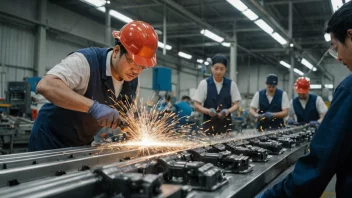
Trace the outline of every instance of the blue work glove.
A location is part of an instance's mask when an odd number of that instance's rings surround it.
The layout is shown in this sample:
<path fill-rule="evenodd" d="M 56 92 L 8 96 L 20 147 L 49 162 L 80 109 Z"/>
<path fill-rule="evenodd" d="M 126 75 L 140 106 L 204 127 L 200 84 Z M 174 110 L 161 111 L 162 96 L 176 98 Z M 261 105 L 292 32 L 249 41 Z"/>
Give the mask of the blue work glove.
<path fill-rule="evenodd" d="M 299 124 L 296 120 L 290 119 L 287 121 L 288 126 L 289 125 L 299 125 Z"/>
<path fill-rule="evenodd" d="M 118 127 L 122 122 L 120 118 L 119 113 L 117 110 L 110 107 L 106 105 L 98 103 L 97 101 L 94 101 L 93 105 L 90 108 L 88 112 L 88 114 L 92 115 L 97 121 L 100 126 L 106 127 L 114 129 Z"/>
<path fill-rule="evenodd" d="M 270 112 L 267 112 L 263 114 L 266 120 L 272 120 L 273 116 L 274 115 Z"/>
<path fill-rule="evenodd" d="M 309 126 L 317 127 L 321 124 L 317 121 L 310 121 L 309 124 Z"/>
<path fill-rule="evenodd" d="M 217 114 L 216 110 L 214 108 L 210 108 L 208 111 L 208 115 L 211 117 L 215 117 Z"/>
<path fill-rule="evenodd" d="M 218 118 L 222 118 L 226 117 L 229 113 L 229 110 L 228 109 L 225 109 L 221 110 L 218 114 Z"/>

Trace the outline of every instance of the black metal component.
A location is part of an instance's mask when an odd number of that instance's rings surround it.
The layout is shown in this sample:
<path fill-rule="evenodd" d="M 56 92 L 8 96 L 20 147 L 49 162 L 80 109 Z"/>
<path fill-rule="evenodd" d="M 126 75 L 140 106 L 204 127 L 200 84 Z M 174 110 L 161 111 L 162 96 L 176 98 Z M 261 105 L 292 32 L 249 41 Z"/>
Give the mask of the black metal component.
<path fill-rule="evenodd" d="M 98 170 L 95 172 L 103 178 L 102 184 L 104 191 L 111 195 L 122 194 L 126 198 L 138 197 L 141 198 L 151 198 L 159 195 L 161 192 L 160 186 L 163 184 L 162 175 L 155 175 L 149 174 L 145 175 L 140 173 L 121 173 L 118 168 L 108 168 L 106 169 Z"/>
<path fill-rule="evenodd" d="M 171 158 L 162 158 L 158 160 L 158 161 L 163 168 L 164 178 L 167 182 L 184 184 L 193 186 L 191 188 L 202 190 L 211 191 L 215 190 L 226 183 L 227 183 L 229 178 L 224 176 L 223 171 L 219 168 L 209 163 L 205 164 L 204 162 L 196 161 L 187 162 L 181 161 L 176 161 Z"/>
<path fill-rule="evenodd" d="M 283 144 L 272 140 L 270 141 L 266 141 L 268 140 L 261 141 L 258 139 L 251 139 L 250 142 L 251 145 L 266 149 L 266 150 L 270 151 L 267 153 L 271 154 L 278 155 L 284 152 L 282 145 Z"/>
<path fill-rule="evenodd" d="M 55 175 L 56 176 L 60 176 L 66 174 L 66 172 L 62 170 L 60 170 L 56 172 Z"/>
<path fill-rule="evenodd" d="M 78 170 L 81 171 L 90 170 L 90 167 L 86 165 L 82 165 L 82 167 Z"/>
<path fill-rule="evenodd" d="M 252 159 L 253 162 L 264 162 L 268 161 L 268 154 L 267 150 L 258 147 L 252 146 L 247 145 L 243 147 L 239 146 L 237 146 L 232 142 L 228 143 L 225 143 L 226 148 L 230 150 L 233 154 L 239 155 L 243 155 L 248 156 Z"/>

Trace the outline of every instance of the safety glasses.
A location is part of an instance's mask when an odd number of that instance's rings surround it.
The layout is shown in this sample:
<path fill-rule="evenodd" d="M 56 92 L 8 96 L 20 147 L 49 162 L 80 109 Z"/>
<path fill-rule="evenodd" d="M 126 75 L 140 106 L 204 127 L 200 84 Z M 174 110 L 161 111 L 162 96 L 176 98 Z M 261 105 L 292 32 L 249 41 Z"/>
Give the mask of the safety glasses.
<path fill-rule="evenodd" d="M 338 55 L 337 46 L 338 45 L 334 44 L 332 45 L 331 45 L 328 51 L 330 55 L 336 59 L 338 58 Z"/>
<path fill-rule="evenodd" d="M 131 64 L 139 69 L 144 70 L 148 69 L 147 68 L 147 67 L 139 65 L 136 64 L 132 59 L 127 56 L 127 53 L 125 53 L 125 57 L 128 63 Z"/>

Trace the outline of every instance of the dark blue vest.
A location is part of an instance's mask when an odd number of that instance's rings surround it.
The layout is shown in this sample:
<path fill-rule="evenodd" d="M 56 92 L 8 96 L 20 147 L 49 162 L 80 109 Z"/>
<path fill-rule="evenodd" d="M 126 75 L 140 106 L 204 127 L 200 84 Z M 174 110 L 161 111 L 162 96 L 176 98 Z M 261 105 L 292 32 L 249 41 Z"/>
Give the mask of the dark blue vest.
<path fill-rule="evenodd" d="M 228 109 L 232 107 L 231 88 L 231 84 L 232 80 L 227 78 L 224 78 L 222 87 L 219 94 L 217 92 L 216 86 L 213 79 L 213 76 L 210 76 L 210 77 L 206 79 L 207 85 L 207 94 L 206 99 L 204 103 L 204 107 L 207 108 L 213 108 L 219 112 L 223 109 Z M 226 118 L 222 119 L 218 119 L 217 117 L 212 118 L 208 115 L 204 114 L 204 122 L 203 127 L 204 131 L 207 131 L 208 129 L 212 129 L 212 134 L 221 133 L 223 133 L 230 129 L 230 128 L 232 122 L 230 113 Z"/>
<path fill-rule="evenodd" d="M 315 121 L 319 120 L 320 117 L 318 112 L 316 106 L 317 95 L 311 94 L 309 94 L 309 96 L 305 109 L 304 109 L 299 101 L 299 97 L 296 97 L 293 101 L 293 106 L 297 119 L 298 122 L 302 124 L 308 123 L 311 121 Z"/>
<path fill-rule="evenodd" d="M 86 113 L 74 111 L 58 107 L 51 103 L 43 105 L 33 126 L 30 142 L 30 150 L 41 150 L 75 146 L 87 145 L 91 143 L 95 134 L 102 128 L 92 116 Z M 106 61 L 108 52 L 112 50 L 107 48 L 87 48 L 76 51 L 85 55 L 90 67 L 90 76 L 87 90 L 84 96 L 103 104 L 110 105 L 115 105 L 111 98 L 115 99 L 116 101 L 131 102 L 135 99 L 138 83 L 138 78 L 135 79 L 129 82 L 124 82 L 121 91 L 117 99 L 109 90 L 114 90 L 114 88 L 111 76 L 106 76 Z M 36 147 L 31 149 L 31 145 Z"/>
<path fill-rule="evenodd" d="M 282 111 L 282 99 L 283 91 L 279 89 L 276 89 L 275 94 L 273 98 L 271 103 L 269 103 L 269 102 L 266 95 L 266 89 L 259 91 L 259 113 L 261 114 L 267 112 L 271 112 L 273 113 Z M 272 120 L 268 120 L 264 119 L 265 120 L 258 121 L 257 128 L 258 130 L 273 129 L 284 127 L 284 123 L 282 118 L 273 118 Z"/>

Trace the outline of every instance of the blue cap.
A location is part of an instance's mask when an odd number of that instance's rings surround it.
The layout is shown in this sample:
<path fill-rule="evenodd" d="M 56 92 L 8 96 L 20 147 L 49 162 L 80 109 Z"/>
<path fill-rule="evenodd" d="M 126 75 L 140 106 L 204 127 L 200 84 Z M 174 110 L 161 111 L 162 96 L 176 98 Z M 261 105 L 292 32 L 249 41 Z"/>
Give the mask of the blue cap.
<path fill-rule="evenodd" d="M 226 57 L 222 55 L 219 54 L 215 55 L 212 59 L 212 65 L 214 65 L 218 63 L 223 64 L 226 68 L 227 66 L 227 62 L 228 62 Z"/>
<path fill-rule="evenodd" d="M 266 82 L 266 84 L 271 85 L 277 85 L 278 83 L 278 79 L 277 75 L 273 74 L 269 74 L 267 77 Z"/>

